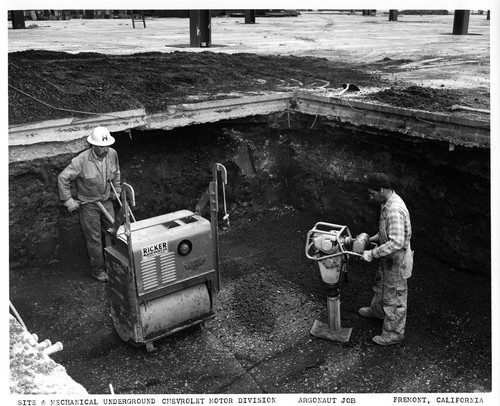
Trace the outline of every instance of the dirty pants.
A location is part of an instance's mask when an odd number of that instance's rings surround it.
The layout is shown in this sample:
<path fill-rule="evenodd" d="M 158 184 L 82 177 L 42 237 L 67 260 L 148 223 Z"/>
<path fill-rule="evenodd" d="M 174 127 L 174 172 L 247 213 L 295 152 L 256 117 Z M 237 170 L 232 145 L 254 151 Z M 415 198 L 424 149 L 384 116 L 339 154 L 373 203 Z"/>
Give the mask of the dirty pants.
<path fill-rule="evenodd" d="M 371 310 L 376 316 L 384 319 L 383 326 L 382 335 L 390 339 L 400 340 L 404 338 L 407 310 L 407 280 L 403 275 L 404 271 L 400 268 L 404 257 L 404 251 L 402 250 L 380 260 L 380 264 L 376 274 L 373 288 L 374 292 L 374 296 L 371 303 Z"/>
<path fill-rule="evenodd" d="M 103 271 L 105 271 L 105 265 L 103 252 L 102 233 L 103 231 L 112 226 L 95 203 L 80 204 L 79 213 L 80 223 L 86 244 L 88 254 L 90 261 L 91 276 L 97 276 Z M 114 219 L 114 211 L 113 204 L 111 200 L 101 202 L 108 212 Z"/>

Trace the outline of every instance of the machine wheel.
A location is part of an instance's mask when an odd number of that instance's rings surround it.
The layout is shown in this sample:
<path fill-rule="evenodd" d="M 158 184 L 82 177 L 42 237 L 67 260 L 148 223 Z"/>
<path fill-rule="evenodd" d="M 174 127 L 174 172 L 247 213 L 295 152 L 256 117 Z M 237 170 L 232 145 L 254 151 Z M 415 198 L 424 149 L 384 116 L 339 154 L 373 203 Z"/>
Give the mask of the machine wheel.
<path fill-rule="evenodd" d="M 124 327 L 114 319 L 113 320 L 113 324 L 116 331 L 119 336 L 123 341 L 128 342 L 130 339 L 130 337 L 128 333 Z"/>

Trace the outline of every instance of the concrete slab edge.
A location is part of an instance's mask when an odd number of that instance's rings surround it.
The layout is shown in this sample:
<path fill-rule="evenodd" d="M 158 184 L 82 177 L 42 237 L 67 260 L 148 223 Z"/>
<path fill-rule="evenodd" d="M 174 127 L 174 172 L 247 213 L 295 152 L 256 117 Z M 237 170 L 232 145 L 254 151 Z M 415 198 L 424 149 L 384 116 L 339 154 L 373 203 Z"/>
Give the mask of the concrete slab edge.
<path fill-rule="evenodd" d="M 9 146 L 25 145 L 29 145 L 47 142 L 67 142 L 79 139 L 88 136 L 94 127 L 101 125 L 106 126 L 112 132 L 123 131 L 127 129 L 134 128 L 145 124 L 146 114 L 144 109 L 108 113 L 83 119 L 72 118 L 66 119 L 44 121 L 39 123 L 34 123 L 9 127 L 9 134 L 8 138 Z"/>
<path fill-rule="evenodd" d="M 192 125 L 217 122 L 223 120 L 232 120 L 245 117 L 260 115 L 265 115 L 286 110 L 293 98 L 294 93 L 283 93 L 270 95 L 246 97 L 234 99 L 218 101 L 214 101 L 192 104 L 183 104 L 173 107 L 167 112 L 148 116 L 147 121 L 147 126 L 143 129 L 158 129 L 169 130 L 174 128 Z"/>
<path fill-rule="evenodd" d="M 266 115 L 288 110 L 326 119 L 334 125 L 345 125 L 363 128 L 373 128 L 381 131 L 394 132 L 408 136 L 447 142 L 451 144 L 469 147 L 490 148 L 490 121 L 469 120 L 436 113 L 395 107 L 338 97 L 328 97 L 307 92 L 296 91 L 278 94 L 245 97 L 172 106 L 165 112 L 149 115 L 142 109 L 108 113 L 84 119 L 71 118 L 19 125 L 9 127 L 9 161 L 13 162 L 53 156 L 63 153 L 74 153 L 82 149 L 86 138 L 94 127 L 100 125 L 108 127 L 111 132 L 121 132 L 133 129 L 148 130 L 160 129 L 167 130 L 185 126 L 210 123 L 259 115 Z"/>
<path fill-rule="evenodd" d="M 392 134 L 396 133 L 410 137 L 414 137 L 450 143 L 450 148 L 458 145 L 467 147 L 490 148 L 490 123 L 486 121 L 472 120 L 454 117 L 439 113 L 432 113 L 424 111 L 401 108 L 351 100 L 324 97 L 313 95 L 298 95 L 297 100 L 298 109 L 301 113 L 324 117 L 333 125 L 366 128 L 370 128 L 372 133 L 376 129 L 380 134 Z"/>

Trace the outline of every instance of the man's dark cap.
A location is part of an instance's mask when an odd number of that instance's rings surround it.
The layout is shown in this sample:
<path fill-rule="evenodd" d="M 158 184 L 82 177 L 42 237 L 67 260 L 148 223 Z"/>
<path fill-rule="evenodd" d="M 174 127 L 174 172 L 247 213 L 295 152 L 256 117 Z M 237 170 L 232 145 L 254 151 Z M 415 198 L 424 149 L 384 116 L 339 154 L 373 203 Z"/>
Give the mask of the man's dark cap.
<path fill-rule="evenodd" d="M 366 177 L 366 181 L 365 183 L 367 188 L 373 190 L 378 190 L 382 188 L 389 189 L 391 188 L 391 183 L 389 179 L 386 174 L 380 173 L 372 173 L 374 174 L 370 174 Z"/>

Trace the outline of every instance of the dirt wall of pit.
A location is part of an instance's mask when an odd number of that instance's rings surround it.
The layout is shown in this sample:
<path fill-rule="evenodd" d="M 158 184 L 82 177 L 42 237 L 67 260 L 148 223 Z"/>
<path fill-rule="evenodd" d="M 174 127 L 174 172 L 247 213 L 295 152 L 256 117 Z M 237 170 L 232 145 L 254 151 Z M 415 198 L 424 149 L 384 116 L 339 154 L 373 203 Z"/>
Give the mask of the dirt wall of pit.
<path fill-rule="evenodd" d="M 449 144 L 390 134 L 371 133 L 368 129 L 346 129 L 318 119 L 311 126 L 311 116 L 278 114 L 272 116 L 180 128 L 169 131 L 136 131 L 114 134 L 122 172 L 122 180 L 132 185 L 135 191 L 137 203 L 134 213 L 138 220 L 182 209 L 193 210 L 212 178 L 211 165 L 216 162 L 222 163 L 228 171 L 227 206 L 231 216 L 245 216 L 251 219 L 252 213 L 260 209 L 289 204 L 303 211 L 313 212 L 322 221 L 348 225 L 353 234 L 364 232 L 374 234 L 377 230 L 379 208 L 369 204 L 366 192 L 361 183 L 364 175 L 371 172 L 387 172 L 394 183 L 394 188 L 405 200 L 410 211 L 414 234 L 412 245 L 418 255 L 432 255 L 456 268 L 481 273 L 490 273 L 490 149 L 457 147 L 451 150 Z M 57 187 L 57 176 L 71 160 L 72 155 L 62 154 L 55 157 L 9 164 L 9 205 L 10 261 L 12 270 L 19 272 L 33 261 L 53 261 L 84 244 L 76 214 L 69 214 L 59 201 Z"/>

